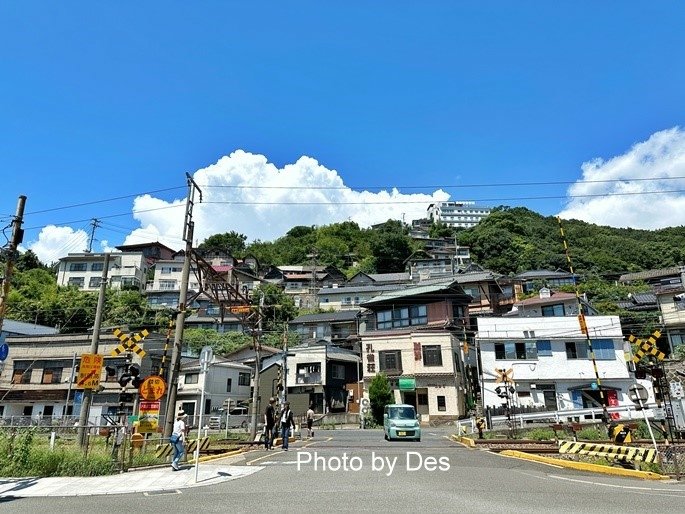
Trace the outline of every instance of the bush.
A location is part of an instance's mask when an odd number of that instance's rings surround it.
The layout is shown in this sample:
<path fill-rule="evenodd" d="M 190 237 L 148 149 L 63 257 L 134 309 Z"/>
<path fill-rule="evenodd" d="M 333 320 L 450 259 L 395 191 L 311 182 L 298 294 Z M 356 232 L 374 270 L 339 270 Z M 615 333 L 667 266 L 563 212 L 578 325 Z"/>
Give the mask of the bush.
<path fill-rule="evenodd" d="M 531 430 L 526 434 L 525 438 L 526 438 L 538 441 L 549 440 L 555 440 L 555 432 L 550 428 L 537 428 Z"/>
<path fill-rule="evenodd" d="M 580 440 L 595 441 L 602 440 L 606 440 L 607 436 L 606 432 L 597 428 L 593 427 L 586 427 L 577 432 L 577 438 Z"/>

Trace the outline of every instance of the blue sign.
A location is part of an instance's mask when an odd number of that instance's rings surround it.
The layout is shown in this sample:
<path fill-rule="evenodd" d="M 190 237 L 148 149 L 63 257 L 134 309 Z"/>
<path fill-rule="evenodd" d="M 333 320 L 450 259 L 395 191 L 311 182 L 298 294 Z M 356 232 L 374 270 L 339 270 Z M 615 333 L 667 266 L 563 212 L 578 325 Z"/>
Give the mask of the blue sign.
<path fill-rule="evenodd" d="M 598 384 L 596 382 L 592 382 L 591 385 L 591 389 L 593 390 L 597 390 L 598 388 Z"/>
<path fill-rule="evenodd" d="M 8 356 L 9 352 L 9 347 L 7 343 L 3 342 L 0 345 L 0 361 L 4 361 Z"/>

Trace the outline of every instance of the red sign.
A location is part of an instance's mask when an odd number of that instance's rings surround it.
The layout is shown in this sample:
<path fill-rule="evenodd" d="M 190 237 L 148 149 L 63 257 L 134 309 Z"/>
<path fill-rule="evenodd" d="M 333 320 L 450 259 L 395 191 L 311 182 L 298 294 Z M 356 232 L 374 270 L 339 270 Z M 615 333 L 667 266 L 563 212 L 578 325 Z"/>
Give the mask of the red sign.
<path fill-rule="evenodd" d="M 414 358 L 417 362 L 418 361 L 422 359 L 422 355 L 421 344 L 418 342 L 414 342 L 413 345 L 414 354 Z"/>

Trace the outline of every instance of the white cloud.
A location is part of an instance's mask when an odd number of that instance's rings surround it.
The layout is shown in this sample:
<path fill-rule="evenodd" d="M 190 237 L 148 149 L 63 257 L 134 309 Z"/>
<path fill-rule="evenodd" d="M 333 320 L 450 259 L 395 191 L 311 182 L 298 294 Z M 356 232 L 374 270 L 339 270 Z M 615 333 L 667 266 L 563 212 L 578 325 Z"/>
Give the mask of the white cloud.
<path fill-rule="evenodd" d="M 264 156 L 238 150 L 207 167 L 196 171 L 193 177 L 202 193 L 202 202 L 195 198 L 193 217 L 195 224 L 194 241 L 199 242 L 213 234 L 235 231 L 246 235 L 249 241 L 257 240 L 270 241 L 283 235 L 296 225 L 323 225 L 350 220 L 364 227 L 391 219 L 402 219 L 403 214 L 406 222 L 426 216 L 426 209 L 431 202 L 449 199 L 449 195 L 441 190 L 430 194 L 403 194 L 396 190 L 377 192 L 355 191 L 346 186 L 337 171 L 327 169 L 312 158 L 303 156 L 294 163 L 279 169 Z M 134 203 L 135 217 L 142 225 L 126 238 L 126 244 L 158 240 L 173 248 L 183 248 L 182 229 L 184 221 L 185 198 L 169 202 L 146 195 L 137 198 Z"/>
<path fill-rule="evenodd" d="M 646 141 L 637 143 L 626 153 L 607 160 L 597 159 L 582 164 L 583 178 L 568 188 L 569 204 L 558 216 L 568 219 L 577 219 L 601 225 L 650 229 L 685 225 L 685 179 L 676 177 L 685 177 L 685 131 L 677 127 L 652 134 Z M 654 191 L 671 191 L 661 194 L 645 194 Z"/>
<path fill-rule="evenodd" d="M 82 252 L 87 248 L 88 238 L 88 234 L 82 230 L 75 230 L 71 227 L 63 226 L 48 225 L 42 229 L 38 236 L 38 240 L 28 243 L 27 246 L 34 252 L 41 262 L 48 264 L 55 262 L 64 256 L 71 252 Z"/>

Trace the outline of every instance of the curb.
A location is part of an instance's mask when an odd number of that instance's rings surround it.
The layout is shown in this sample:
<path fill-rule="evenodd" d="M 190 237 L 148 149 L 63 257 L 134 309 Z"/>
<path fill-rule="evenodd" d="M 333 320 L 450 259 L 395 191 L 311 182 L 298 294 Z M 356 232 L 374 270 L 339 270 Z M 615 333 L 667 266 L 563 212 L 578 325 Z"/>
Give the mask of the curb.
<path fill-rule="evenodd" d="M 516 458 L 553 465 L 561 467 L 574 469 L 582 471 L 587 471 L 616 476 L 620 476 L 638 478 L 646 480 L 670 480 L 671 477 L 652 472 L 625 469 L 573 461 L 569 461 L 536 455 L 514 450 L 503 450 L 498 454 L 512 458 Z"/>
<path fill-rule="evenodd" d="M 450 438 L 454 441 L 464 445 L 471 449 L 475 448 L 476 444 L 474 440 L 465 436 L 451 435 Z"/>
<path fill-rule="evenodd" d="M 197 460 L 200 462 L 206 462 L 220 459 L 240 454 L 249 451 L 249 448 L 239 448 L 239 449 L 220 454 L 201 457 Z M 189 463 L 195 463 L 195 459 L 186 461 Z"/>

